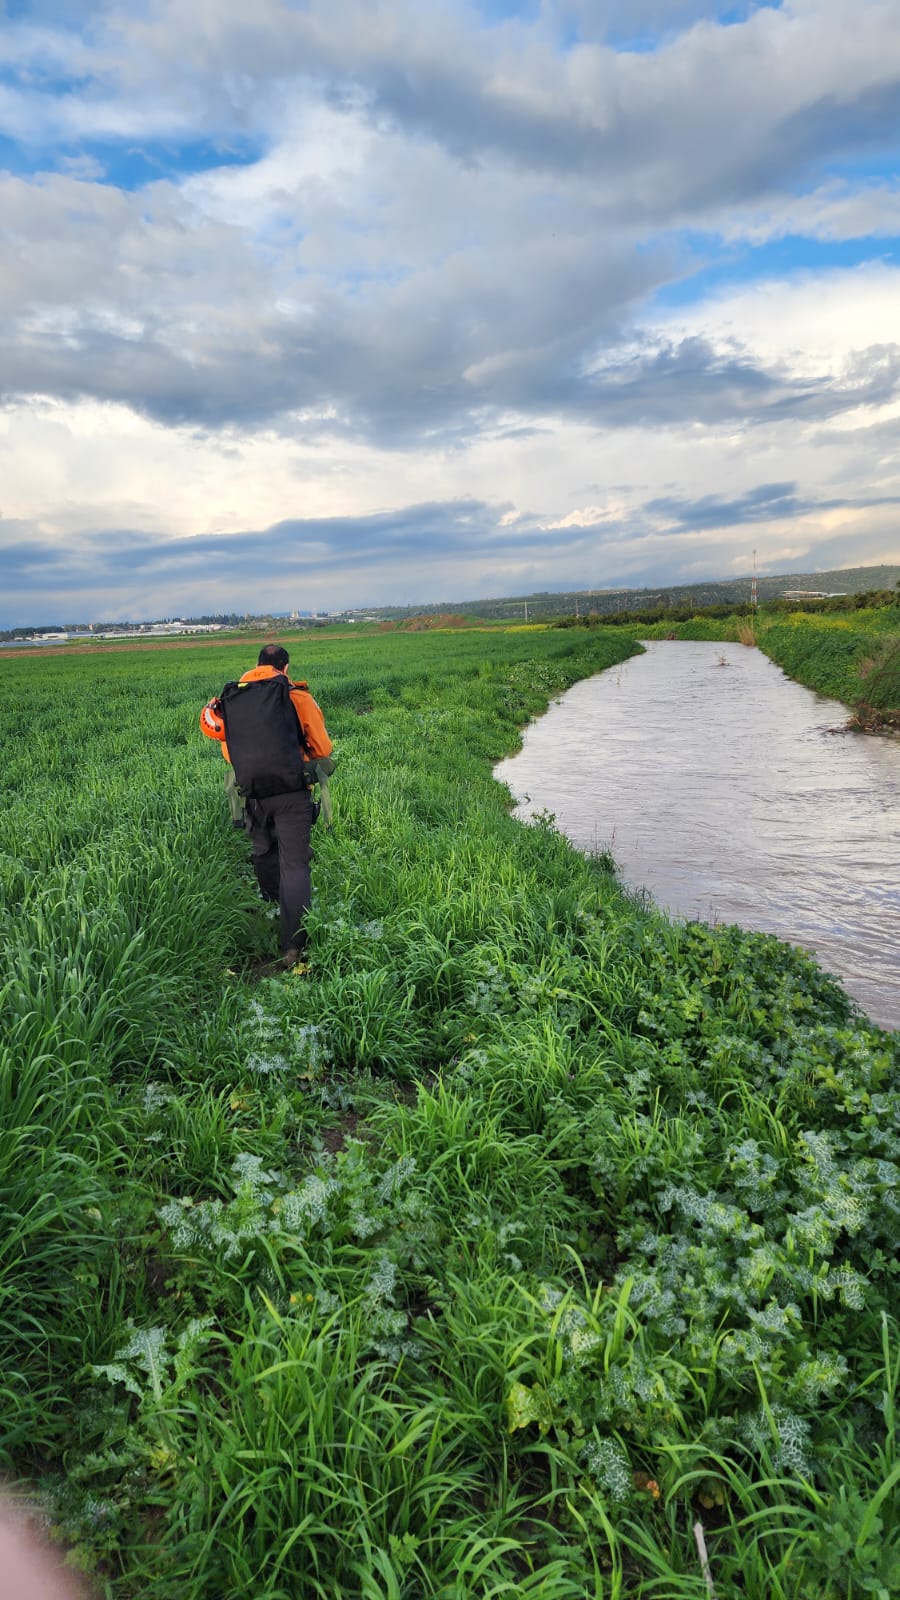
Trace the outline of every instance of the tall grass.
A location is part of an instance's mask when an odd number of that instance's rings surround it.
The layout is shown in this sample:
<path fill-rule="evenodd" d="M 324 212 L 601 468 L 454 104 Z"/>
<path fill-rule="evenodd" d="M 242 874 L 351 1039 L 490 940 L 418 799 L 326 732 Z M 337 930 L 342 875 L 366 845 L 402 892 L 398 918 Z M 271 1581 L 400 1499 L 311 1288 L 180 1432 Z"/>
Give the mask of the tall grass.
<path fill-rule="evenodd" d="M 198 704 L 246 663 L 234 648 L 88 661 L 3 662 L 23 730 L 2 747 L 2 1020 L 8 1049 L 0 1060 L 0 1200 L 8 1220 L 0 1274 L 4 1463 L 44 1499 L 72 1553 L 109 1597 L 441 1597 L 708 1596 L 693 1528 L 701 1520 L 716 1593 L 803 1600 L 887 1594 L 897 1587 L 900 1540 L 896 1511 L 898 1039 L 869 1027 L 833 980 L 775 938 L 671 923 L 622 893 L 605 860 L 578 856 L 545 818 L 529 828 L 513 822 L 490 763 L 515 745 L 519 725 L 577 677 L 623 659 L 632 642 L 600 630 L 578 638 L 558 632 L 313 641 L 303 663 L 339 747 L 336 831 L 315 837 L 312 980 L 255 978 L 276 937 L 226 815 L 218 753 L 195 733 Z M 54 741 L 43 735 L 48 695 L 56 711 Z"/>

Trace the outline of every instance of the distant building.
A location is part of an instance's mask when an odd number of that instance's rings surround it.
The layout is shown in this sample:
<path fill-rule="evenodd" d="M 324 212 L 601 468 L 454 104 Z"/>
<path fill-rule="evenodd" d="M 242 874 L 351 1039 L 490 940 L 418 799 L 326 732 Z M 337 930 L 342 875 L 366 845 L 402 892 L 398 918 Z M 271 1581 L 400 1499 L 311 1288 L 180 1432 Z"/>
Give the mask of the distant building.
<path fill-rule="evenodd" d="M 124 626 L 93 633 L 92 637 L 104 639 L 151 638 L 172 637 L 186 634 L 209 633 L 223 630 L 225 623 L 195 623 L 181 620 L 164 623 L 141 624 L 136 627 L 129 628 Z"/>
<path fill-rule="evenodd" d="M 831 592 L 804 590 L 787 590 L 782 592 L 782 598 L 790 600 L 809 600 L 842 597 L 846 592 L 838 591 Z"/>

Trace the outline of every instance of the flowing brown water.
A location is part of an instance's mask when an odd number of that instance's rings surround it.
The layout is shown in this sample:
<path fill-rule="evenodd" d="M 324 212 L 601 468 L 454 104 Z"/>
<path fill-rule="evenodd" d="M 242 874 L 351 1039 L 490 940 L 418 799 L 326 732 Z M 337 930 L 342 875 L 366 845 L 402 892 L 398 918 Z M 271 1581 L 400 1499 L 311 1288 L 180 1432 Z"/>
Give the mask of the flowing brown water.
<path fill-rule="evenodd" d="M 648 891 L 671 915 L 769 932 L 811 951 L 880 1026 L 900 1029 L 900 740 L 842 732 L 847 709 L 796 684 L 757 649 L 721 643 L 653 641 L 642 655 L 577 685 L 524 732 L 522 751 L 495 769 L 519 802 L 518 816 L 552 811 L 561 830 L 581 849 L 610 849 L 624 882 Z"/>

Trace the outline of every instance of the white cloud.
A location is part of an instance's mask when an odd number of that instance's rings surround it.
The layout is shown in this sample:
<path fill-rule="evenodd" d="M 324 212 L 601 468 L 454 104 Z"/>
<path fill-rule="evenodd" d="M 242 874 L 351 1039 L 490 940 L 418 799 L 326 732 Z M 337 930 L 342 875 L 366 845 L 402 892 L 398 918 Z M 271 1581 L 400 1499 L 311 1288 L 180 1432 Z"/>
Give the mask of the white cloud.
<path fill-rule="evenodd" d="M 749 208 L 734 207 L 708 222 L 726 243 L 743 241 L 760 245 L 792 235 L 820 241 L 843 241 L 857 239 L 894 239 L 900 235 L 900 186 L 899 182 L 867 182 L 853 186 L 846 180 L 833 180 L 804 195 L 796 196 L 773 194 L 763 203 Z"/>
<path fill-rule="evenodd" d="M 700 0 L 549 0 L 540 13 L 490 25 L 462 0 L 425 8 L 416 0 L 242 1 L 113 3 L 91 8 L 49 4 L 42 27 L 11 20 L 0 38 L 0 122 L 21 145 L 21 171 L 0 174 L 0 475 L 5 523 L 87 550 L 96 531 L 126 529 L 164 542 L 263 528 L 300 517 L 357 518 L 471 497 L 498 532 L 489 554 L 454 556 L 463 520 L 441 523 L 446 549 L 422 551 L 422 581 L 454 591 L 519 574 L 597 583 L 660 565 L 740 561 L 749 536 L 772 554 L 825 539 L 890 542 L 900 391 L 900 273 L 890 256 L 900 224 L 900 189 L 881 169 L 900 125 L 900 46 L 895 0 L 789 0 L 781 7 L 747 5 L 746 20 L 725 28 Z M 812 244 L 855 239 L 869 258 L 858 268 L 766 266 L 765 246 L 801 236 Z M 688 249 L 701 249 L 714 266 L 750 274 L 673 311 L 655 309 L 653 294 L 689 269 Z M 655 48 L 623 52 L 614 42 L 626 29 L 659 30 Z M 553 534 L 537 552 L 523 547 L 532 526 Z M 583 42 L 559 42 L 574 17 Z M 379 563 L 366 581 L 390 583 Z"/>
<path fill-rule="evenodd" d="M 894 345 L 900 347 L 900 267 L 876 261 L 855 268 L 800 273 L 788 279 L 782 276 L 717 291 L 697 305 L 676 310 L 659 319 L 656 327 L 669 338 L 704 335 L 722 347 L 746 349 L 760 364 L 783 367 L 798 378 L 851 375 L 855 356 L 870 349 Z"/>

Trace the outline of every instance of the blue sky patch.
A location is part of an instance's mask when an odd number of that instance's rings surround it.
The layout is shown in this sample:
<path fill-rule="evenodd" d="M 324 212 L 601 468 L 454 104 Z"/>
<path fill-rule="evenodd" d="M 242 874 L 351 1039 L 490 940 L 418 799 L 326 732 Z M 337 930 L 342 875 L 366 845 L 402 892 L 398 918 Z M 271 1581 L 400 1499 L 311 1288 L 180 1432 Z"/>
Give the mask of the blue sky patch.
<path fill-rule="evenodd" d="M 837 270 L 849 270 L 877 260 L 896 264 L 900 258 L 900 235 L 882 239 L 818 240 L 804 236 L 793 235 L 758 246 L 738 245 L 723 250 L 720 244 L 705 250 L 702 240 L 697 240 L 694 249 L 701 262 L 695 270 L 661 287 L 653 297 L 652 304 L 660 308 L 692 305 L 734 287 L 743 287 L 758 280 L 787 278 L 804 273 L 819 274 Z"/>
<path fill-rule="evenodd" d="M 76 144 L 55 144 L 52 149 L 28 147 L 0 135 L 0 168 L 20 176 L 51 171 L 77 171 L 80 162 L 96 163 L 99 181 L 125 191 L 136 191 L 162 179 L 175 182 L 198 173 L 221 168 L 253 165 L 264 151 L 260 141 L 231 139 L 224 141 L 203 139 L 183 142 L 165 140 L 147 141 L 81 141 Z"/>

